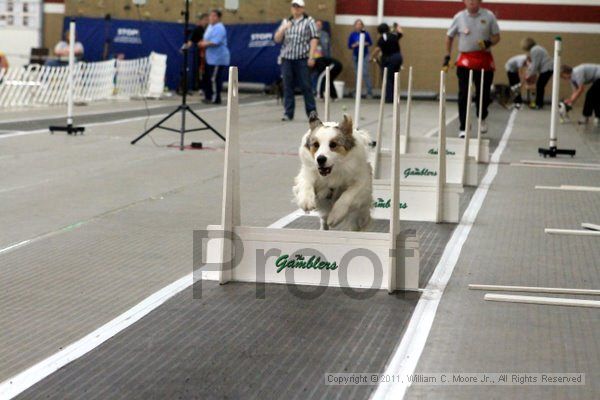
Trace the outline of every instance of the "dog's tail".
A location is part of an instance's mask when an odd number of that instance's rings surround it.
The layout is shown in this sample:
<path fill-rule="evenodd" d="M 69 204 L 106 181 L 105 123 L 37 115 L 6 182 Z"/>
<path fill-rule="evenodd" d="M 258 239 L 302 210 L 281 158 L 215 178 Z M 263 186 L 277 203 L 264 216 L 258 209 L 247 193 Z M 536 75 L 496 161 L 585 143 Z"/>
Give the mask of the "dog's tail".
<path fill-rule="evenodd" d="M 366 148 L 372 143 L 372 140 L 370 135 L 368 131 L 360 129 L 358 129 L 354 131 L 354 136 L 357 141 Z"/>

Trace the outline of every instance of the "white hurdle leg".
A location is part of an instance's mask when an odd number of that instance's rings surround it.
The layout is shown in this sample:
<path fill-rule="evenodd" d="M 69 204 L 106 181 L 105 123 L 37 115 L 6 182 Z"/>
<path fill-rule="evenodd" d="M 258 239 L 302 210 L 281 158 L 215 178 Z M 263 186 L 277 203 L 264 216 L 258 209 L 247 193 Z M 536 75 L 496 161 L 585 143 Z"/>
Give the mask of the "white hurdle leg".
<path fill-rule="evenodd" d="M 400 170 L 400 136 L 400 72 L 394 73 L 394 96 L 393 119 L 393 129 L 392 133 L 393 143 L 391 173 L 391 203 L 390 228 L 390 249 L 388 283 L 388 292 L 391 293 L 396 289 L 396 273 L 398 264 L 397 259 L 404 256 L 397 253 L 400 228 L 399 222 L 400 212 L 399 206 L 400 200 L 400 183 L 399 178 Z M 406 271 L 402 272 L 406 275 Z"/>
<path fill-rule="evenodd" d="M 439 125 L 438 148 L 438 174 L 436 182 L 436 191 L 437 195 L 436 204 L 436 222 L 440 224 L 443 220 L 444 210 L 443 198 L 444 200 L 444 192 L 446 181 L 446 81 L 446 73 L 442 70 L 440 73 L 440 82 Z"/>
<path fill-rule="evenodd" d="M 469 146 L 471 127 L 471 119 L 472 97 L 473 70 L 469 70 L 468 89 L 468 99 L 467 103 L 466 116 L 465 137 L 464 141 L 463 158 L 463 171 L 461 181 L 462 186 L 466 181 L 467 168 L 468 162 Z"/>
<path fill-rule="evenodd" d="M 356 93 L 355 101 L 354 124 L 355 128 L 359 130 L 360 120 L 360 110 L 362 95 L 362 84 L 363 70 L 364 56 L 365 38 L 365 34 L 361 32 L 359 43 L 359 52 L 357 68 Z"/>
<path fill-rule="evenodd" d="M 378 178 L 379 176 L 380 159 L 381 155 L 380 155 L 382 143 L 382 133 L 384 116 L 385 100 L 385 93 L 387 82 L 387 77 L 388 71 L 387 67 L 383 70 L 382 87 L 382 95 L 380 101 L 377 130 L 376 135 L 375 155 L 373 169 L 373 174 L 374 178 Z"/>
<path fill-rule="evenodd" d="M 407 91 L 406 115 L 405 128 L 405 133 L 403 138 L 403 142 L 400 149 L 404 149 L 403 153 L 408 153 L 408 145 L 409 141 L 411 120 L 412 100 L 412 93 L 413 79 L 412 77 L 413 69 L 411 65 L 409 68 L 408 84 Z"/>
<path fill-rule="evenodd" d="M 331 82 L 330 79 L 330 75 L 331 67 L 327 66 L 325 70 L 325 89 L 324 93 L 325 97 L 324 114 L 324 120 L 326 121 L 330 121 L 330 86 Z M 320 87 L 318 87 L 317 90 L 320 90 Z"/>
<path fill-rule="evenodd" d="M 226 122 L 226 136 L 224 170 L 223 201 L 221 224 L 222 230 L 226 236 L 221 240 L 222 245 L 221 250 L 221 268 L 219 271 L 219 279 L 220 285 L 232 280 L 233 257 L 234 253 L 232 232 L 234 226 L 239 226 L 241 222 L 240 213 L 240 202 L 239 173 L 240 169 L 239 152 L 239 108 L 238 85 L 238 71 L 237 67 L 229 67 L 228 96 Z"/>
<path fill-rule="evenodd" d="M 479 162 L 481 157 L 481 150 L 482 120 L 483 104 L 484 82 L 484 74 L 485 72 L 482 68 L 481 73 L 480 84 L 479 103 L 478 107 L 479 107 L 478 123 L 477 144 L 476 161 Z"/>

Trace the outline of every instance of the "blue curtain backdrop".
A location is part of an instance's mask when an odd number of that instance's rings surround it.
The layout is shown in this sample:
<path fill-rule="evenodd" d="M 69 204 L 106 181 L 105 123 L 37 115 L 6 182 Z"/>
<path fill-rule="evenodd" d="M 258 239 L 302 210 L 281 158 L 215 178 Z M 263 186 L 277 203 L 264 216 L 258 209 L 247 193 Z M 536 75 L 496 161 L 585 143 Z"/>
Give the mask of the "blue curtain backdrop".
<path fill-rule="evenodd" d="M 85 49 L 84 61 L 102 61 L 105 43 L 109 42 L 109 56 L 112 58 L 121 53 L 128 59 L 145 57 L 152 51 L 168 55 L 166 79 L 166 85 L 173 90 L 178 87 L 181 77 L 181 66 L 182 58 L 180 50 L 183 41 L 183 24 L 164 22 L 91 18 L 82 17 L 76 20 L 77 41 L 81 41 Z M 275 44 L 272 39 L 279 23 L 271 24 L 239 24 L 226 26 L 228 34 L 228 43 L 231 54 L 231 65 L 239 67 L 239 79 L 243 82 L 255 82 L 269 84 L 277 80 L 280 75 L 280 69 L 276 61 L 281 47 Z M 188 81 L 191 82 L 191 69 L 193 65 L 194 54 L 190 54 L 190 72 Z M 68 29 L 70 17 L 65 17 L 64 22 L 64 30 Z"/>

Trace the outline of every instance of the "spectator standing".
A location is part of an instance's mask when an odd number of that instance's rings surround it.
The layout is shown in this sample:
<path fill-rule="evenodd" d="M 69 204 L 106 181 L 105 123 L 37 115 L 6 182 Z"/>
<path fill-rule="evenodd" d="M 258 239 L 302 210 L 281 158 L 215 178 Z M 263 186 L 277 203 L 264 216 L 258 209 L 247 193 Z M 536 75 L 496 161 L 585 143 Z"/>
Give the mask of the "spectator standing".
<path fill-rule="evenodd" d="M 316 112 L 315 99 L 313 93 L 309 68 L 316 66 L 314 57 L 319 39 L 315 20 L 305 13 L 305 0 L 291 0 L 291 16 L 283 21 L 274 36 L 275 42 L 282 43 L 280 56 L 283 81 L 284 101 L 284 114 L 281 120 L 286 121 L 294 120 L 295 100 L 294 92 L 296 84 L 300 86 L 304 98 L 306 115 Z"/>
<path fill-rule="evenodd" d="M 317 46 L 317 52 L 316 57 L 332 57 L 331 50 L 331 41 L 329 33 L 323 29 L 324 24 L 322 20 L 318 19 L 320 20 L 316 20 L 316 25 L 318 34 L 319 42 Z"/>
<path fill-rule="evenodd" d="M 205 95 L 204 103 L 221 104 L 221 94 L 228 67 L 230 63 L 230 53 L 227 44 L 227 32 L 225 27 L 221 21 L 222 15 L 220 10 L 214 9 L 209 14 L 209 25 L 205 31 L 203 39 L 199 44 L 200 47 L 206 49 L 206 71 L 207 81 L 203 88 Z"/>
<path fill-rule="evenodd" d="M 54 66 L 67 65 L 69 61 L 70 34 L 68 29 L 63 34 L 63 40 L 59 41 L 54 48 L 54 53 L 57 59 L 53 60 L 48 60 L 45 65 Z M 84 52 L 84 48 L 81 42 L 77 41 L 75 36 L 74 52 L 76 61 L 79 61 L 83 59 Z"/>
<path fill-rule="evenodd" d="M 377 43 L 377 47 L 373 50 L 372 60 L 374 63 L 381 52 L 381 68 L 382 76 L 384 68 L 388 68 L 388 76 L 386 84 L 386 90 L 384 95 L 385 95 L 385 103 L 393 103 L 393 98 L 394 86 L 393 77 L 395 72 L 399 72 L 403 63 L 403 59 L 400 46 L 400 41 L 403 36 L 402 30 L 398 25 L 394 30 L 390 30 L 389 24 L 383 23 L 378 26 L 378 32 L 380 36 Z"/>
<path fill-rule="evenodd" d="M 581 124 L 587 124 L 592 116 L 592 113 L 595 114 L 594 124 L 598 125 L 600 118 L 600 64 L 582 64 L 573 68 L 567 65 L 563 65 L 561 69 L 561 77 L 571 82 L 573 89 L 571 96 L 563 102 L 568 105 L 572 106 L 585 90 L 585 85 L 591 84 L 586 94 L 583 110 L 583 115 L 579 122 Z"/>
<path fill-rule="evenodd" d="M 516 94 L 514 102 L 516 108 L 521 108 L 523 101 L 521 95 L 521 69 L 526 65 L 527 61 L 527 54 L 522 54 L 520 55 L 516 55 L 512 57 L 506 62 L 505 67 L 512 92 Z"/>
<path fill-rule="evenodd" d="M 494 60 L 490 49 L 500 41 L 500 32 L 496 16 L 490 11 L 480 7 L 481 0 L 464 0 L 465 10 L 458 12 L 454 17 L 446 37 L 446 53 L 443 64 L 446 69 L 450 63 L 453 40 L 458 35 L 458 47 L 459 55 L 456 62 L 459 89 L 458 94 L 459 100 L 458 104 L 460 127 L 459 137 L 464 138 L 466 122 L 466 109 L 471 100 L 468 96 L 468 86 L 469 70 L 473 70 L 473 77 L 477 90 L 477 100 L 479 101 L 481 81 L 481 70 L 484 70 L 483 102 L 481 133 L 486 133 L 488 129 L 486 121 L 488 114 L 488 107 L 490 103 L 490 91 L 495 68 Z M 479 107 L 476 107 L 477 113 L 479 115 Z"/>
<path fill-rule="evenodd" d="M 364 56 L 363 61 L 363 82 L 365 83 L 367 90 L 367 96 L 372 98 L 372 83 L 370 77 L 368 65 L 369 56 L 369 47 L 373 44 L 369 33 L 364 28 L 364 24 L 361 19 L 357 19 L 354 24 L 354 31 L 349 35 L 348 42 L 348 48 L 352 49 L 353 53 L 353 60 L 355 71 L 357 78 L 358 70 L 360 36 L 361 32 L 365 34 Z"/>
<path fill-rule="evenodd" d="M 536 88 L 536 97 L 534 109 L 542 109 L 544 105 L 544 97 L 545 87 L 553 74 L 553 61 L 548 54 L 547 50 L 538 44 L 531 38 L 526 38 L 521 41 L 522 49 L 527 52 L 530 61 L 525 76 L 526 81 L 531 82 L 535 81 L 537 75 Z"/>

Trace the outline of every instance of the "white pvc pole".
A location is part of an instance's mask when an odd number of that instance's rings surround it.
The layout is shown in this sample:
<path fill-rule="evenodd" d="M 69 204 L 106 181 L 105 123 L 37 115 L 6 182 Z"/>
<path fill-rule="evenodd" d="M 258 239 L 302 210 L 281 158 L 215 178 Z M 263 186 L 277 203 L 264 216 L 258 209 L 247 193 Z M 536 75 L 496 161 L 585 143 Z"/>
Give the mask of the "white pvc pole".
<path fill-rule="evenodd" d="M 481 146 L 482 124 L 483 101 L 484 85 L 484 74 L 485 72 L 482 68 L 481 73 L 480 83 L 479 104 L 478 127 L 477 140 L 477 144 L 476 161 L 479 162 L 481 154 Z"/>
<path fill-rule="evenodd" d="M 554 43 L 554 55 L 552 87 L 551 121 L 550 128 L 550 142 L 549 146 L 551 149 L 557 147 L 557 135 L 556 130 L 558 122 L 558 115 L 560 83 L 559 80 L 560 75 L 561 59 L 562 43 L 561 39 L 557 37 Z"/>
<path fill-rule="evenodd" d="M 465 137 L 463 146 L 463 172 L 461 180 L 462 185 L 466 180 L 466 174 L 468 162 L 469 146 L 471 127 L 471 119 L 472 97 L 473 75 L 473 70 L 469 71 L 467 103 L 466 116 Z"/>
<path fill-rule="evenodd" d="M 377 18 L 378 24 L 381 24 L 383 22 L 384 10 L 384 0 L 378 0 L 377 14 Z"/>
<path fill-rule="evenodd" d="M 330 66 L 327 66 L 325 70 L 325 102 L 324 115 L 325 121 L 330 121 L 330 86 L 331 82 L 330 81 Z M 317 89 L 320 90 L 320 88 Z"/>
<path fill-rule="evenodd" d="M 600 237 L 600 231 L 588 230 L 563 229 L 546 228 L 545 227 L 544 232 L 548 234 L 564 235 L 585 236 L 596 236 Z"/>
<path fill-rule="evenodd" d="M 412 96 L 413 76 L 412 78 L 413 69 L 411 65 L 409 68 L 408 84 L 407 91 L 406 118 L 405 125 L 405 132 L 403 145 L 401 148 L 402 153 L 408 153 L 409 140 L 410 132 L 411 119 L 412 101 Z"/>
<path fill-rule="evenodd" d="M 493 301 L 517 303 L 535 304 L 546 305 L 568 306 L 585 307 L 600 308 L 600 301 L 594 300 L 573 299 L 567 298 L 540 297 L 536 296 L 528 296 L 508 295 L 487 293 L 484 297 L 484 300 Z"/>
<path fill-rule="evenodd" d="M 400 154 L 399 150 L 400 128 L 400 75 L 398 71 L 394 75 L 394 93 L 393 116 L 393 123 L 392 138 L 393 142 L 391 170 L 391 199 L 390 232 L 390 249 L 397 249 L 398 238 L 400 231 L 400 223 L 399 225 L 400 211 L 399 207 L 400 201 Z M 388 292 L 391 293 L 396 289 L 396 273 L 398 264 L 397 259 L 402 256 L 396 251 L 389 257 Z"/>
<path fill-rule="evenodd" d="M 356 91 L 355 103 L 354 124 L 355 128 L 359 129 L 360 121 L 360 110 L 362 94 L 362 85 L 363 69 L 364 57 L 365 37 L 365 33 L 360 33 L 359 48 L 357 70 Z"/>
<path fill-rule="evenodd" d="M 436 200 L 436 222 L 440 224 L 443 220 L 443 214 L 444 204 L 443 200 L 446 181 L 446 132 L 446 73 L 442 70 L 440 73 L 440 87 L 439 120 L 438 153 L 438 172 L 436 184 L 437 199 Z"/>
<path fill-rule="evenodd" d="M 545 287 L 512 286 L 477 284 L 468 284 L 469 289 L 478 290 L 501 291 L 521 292 L 544 293 L 568 294 L 585 295 L 600 295 L 600 290 L 590 289 L 555 288 Z"/>
<path fill-rule="evenodd" d="M 70 126 L 73 124 L 73 108 L 74 94 L 73 96 L 74 88 L 74 78 L 75 56 L 75 36 L 76 26 L 75 21 L 71 20 L 69 26 L 69 53 L 68 76 L 68 82 L 67 105 L 67 125 Z"/>
<path fill-rule="evenodd" d="M 232 232 L 234 227 L 240 225 L 241 221 L 240 216 L 240 186 L 239 176 L 240 172 L 239 149 L 239 107 L 238 84 L 238 71 L 237 67 L 229 67 L 228 98 L 226 120 L 226 137 L 222 205 L 221 228 L 225 236 L 221 241 L 221 269 L 219 272 L 219 281 L 221 285 L 233 279 L 233 258 L 234 253 Z"/>
<path fill-rule="evenodd" d="M 387 79 L 388 71 L 387 67 L 383 69 L 382 86 L 382 95 L 380 101 L 377 130 L 376 135 L 375 155 L 373 169 L 373 175 L 376 180 L 379 176 L 379 174 L 382 140 L 382 134 L 384 118 L 385 98 L 384 94 L 386 89 L 387 83 Z"/>

